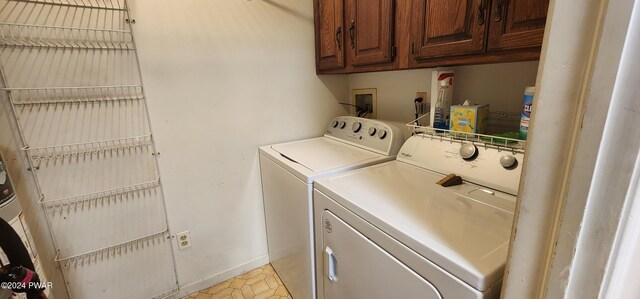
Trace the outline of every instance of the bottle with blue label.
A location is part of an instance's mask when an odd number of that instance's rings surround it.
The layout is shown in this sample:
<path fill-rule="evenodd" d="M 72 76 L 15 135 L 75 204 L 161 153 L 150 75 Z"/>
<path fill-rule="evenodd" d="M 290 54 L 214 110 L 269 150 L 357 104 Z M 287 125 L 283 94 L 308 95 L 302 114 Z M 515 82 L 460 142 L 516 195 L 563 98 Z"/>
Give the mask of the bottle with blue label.
<path fill-rule="evenodd" d="M 534 95 L 535 91 L 535 87 L 531 86 L 526 87 L 524 97 L 521 115 L 521 119 L 519 133 L 519 139 L 526 140 L 527 138 L 531 115 Z"/>

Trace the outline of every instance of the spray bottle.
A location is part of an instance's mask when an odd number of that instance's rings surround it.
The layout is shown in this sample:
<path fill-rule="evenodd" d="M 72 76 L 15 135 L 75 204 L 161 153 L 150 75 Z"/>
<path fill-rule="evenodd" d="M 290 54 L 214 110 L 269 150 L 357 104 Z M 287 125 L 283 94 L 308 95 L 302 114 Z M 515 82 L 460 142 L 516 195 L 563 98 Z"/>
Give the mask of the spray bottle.
<path fill-rule="evenodd" d="M 441 73 L 438 77 L 438 85 L 439 87 L 438 92 L 437 99 L 434 110 L 434 118 L 433 127 L 439 129 L 449 129 L 449 119 L 450 109 L 452 98 L 453 73 Z"/>

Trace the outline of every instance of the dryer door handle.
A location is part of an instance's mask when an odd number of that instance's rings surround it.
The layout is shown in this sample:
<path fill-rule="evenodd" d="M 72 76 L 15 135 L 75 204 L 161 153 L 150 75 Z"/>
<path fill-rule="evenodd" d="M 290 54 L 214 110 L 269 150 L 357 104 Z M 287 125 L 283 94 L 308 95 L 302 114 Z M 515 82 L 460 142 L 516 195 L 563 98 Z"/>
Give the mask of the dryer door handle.
<path fill-rule="evenodd" d="M 327 246 L 325 249 L 325 273 L 330 281 L 337 282 L 338 280 L 336 273 L 336 267 L 337 261 L 333 252 L 330 247 Z"/>

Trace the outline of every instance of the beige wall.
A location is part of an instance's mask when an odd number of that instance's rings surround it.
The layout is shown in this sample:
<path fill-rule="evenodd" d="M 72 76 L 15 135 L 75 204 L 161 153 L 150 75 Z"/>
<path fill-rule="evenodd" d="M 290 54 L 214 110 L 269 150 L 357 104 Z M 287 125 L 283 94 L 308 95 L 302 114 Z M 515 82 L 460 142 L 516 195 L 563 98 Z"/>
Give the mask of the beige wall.
<path fill-rule="evenodd" d="M 413 120 L 413 101 L 416 91 L 430 91 L 430 69 L 360 74 L 344 76 L 315 76 L 312 7 L 311 1 L 236 1 L 165 1 L 138 0 L 132 8 L 142 70 L 149 102 L 153 127 L 158 147 L 170 222 L 173 232 L 191 231 L 193 248 L 176 252 L 180 284 L 188 290 L 217 281 L 266 261 L 266 243 L 257 157 L 257 146 L 266 144 L 320 135 L 325 125 L 332 116 L 347 113 L 337 102 L 348 102 L 350 88 L 378 88 L 378 117 L 403 124 Z M 505 108 L 518 111 L 524 87 L 533 83 L 537 62 L 456 68 L 457 91 L 462 97 L 478 93 Z M 487 74 L 498 79 L 492 81 Z"/>
<path fill-rule="evenodd" d="M 191 230 L 193 247 L 176 253 L 179 280 L 185 294 L 268 262 L 257 147 L 263 145 L 321 135 L 330 118 L 347 112 L 337 103 L 348 96 L 347 79 L 343 76 L 324 76 L 320 78 L 315 74 L 312 1 L 281 0 L 277 1 L 138 0 L 133 2 L 132 15 L 136 19 L 135 32 L 154 133 L 160 153 L 160 164 L 172 233 Z"/>
<path fill-rule="evenodd" d="M 454 67 L 450 69 L 455 71 L 454 94 L 454 104 L 460 104 L 466 100 L 470 100 L 476 103 L 490 104 L 491 111 L 521 112 L 522 107 L 522 103 L 525 87 L 535 85 L 538 65 L 537 61 L 526 62 L 493 64 Z"/>
<path fill-rule="evenodd" d="M 349 89 L 377 88 L 377 118 L 380 119 L 394 122 L 405 134 L 405 138 L 409 137 L 405 124 L 414 119 L 414 101 L 417 91 L 430 92 L 430 78 L 431 69 L 421 69 L 417 70 L 399 71 L 367 73 L 348 75 L 348 79 Z M 349 103 L 349 98 L 344 100 Z"/>
<path fill-rule="evenodd" d="M 480 65 L 446 68 L 454 70 L 455 76 L 453 103 L 458 104 L 468 99 L 477 103 L 490 104 L 491 111 L 519 112 L 521 108 L 524 88 L 535 84 L 538 61 Z M 368 73 L 348 75 L 349 89 L 377 88 L 378 118 L 398 122 L 398 126 L 410 122 L 414 117 L 414 99 L 418 91 L 427 91 L 429 98 L 433 98 L 431 91 L 431 73 L 434 69 L 420 69 L 416 70 Z"/>

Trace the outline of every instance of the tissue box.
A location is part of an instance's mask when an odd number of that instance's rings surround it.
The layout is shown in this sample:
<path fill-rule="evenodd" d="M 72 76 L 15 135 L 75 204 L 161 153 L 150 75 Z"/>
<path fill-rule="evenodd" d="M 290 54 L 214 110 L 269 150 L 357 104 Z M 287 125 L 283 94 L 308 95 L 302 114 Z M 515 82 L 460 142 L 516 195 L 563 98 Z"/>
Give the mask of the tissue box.
<path fill-rule="evenodd" d="M 488 123 L 489 109 L 489 105 L 483 105 L 465 106 L 458 105 L 454 106 L 451 106 L 450 115 L 450 130 L 456 131 L 474 133 L 485 133 Z"/>

